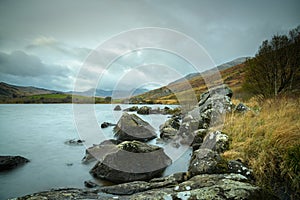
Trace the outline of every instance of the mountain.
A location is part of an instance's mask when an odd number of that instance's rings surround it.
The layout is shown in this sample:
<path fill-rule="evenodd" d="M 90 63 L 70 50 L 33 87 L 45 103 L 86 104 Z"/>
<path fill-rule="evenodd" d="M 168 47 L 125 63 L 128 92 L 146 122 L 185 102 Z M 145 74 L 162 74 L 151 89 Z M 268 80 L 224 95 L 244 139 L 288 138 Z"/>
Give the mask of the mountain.
<path fill-rule="evenodd" d="M 191 98 L 191 94 L 199 98 L 200 94 L 204 92 L 207 88 L 204 78 L 209 78 L 210 76 L 214 76 L 213 70 L 219 69 L 222 79 L 222 80 L 213 84 L 219 84 L 222 82 L 228 85 L 233 90 L 235 95 L 244 95 L 241 89 L 242 82 L 244 78 L 245 66 L 244 62 L 245 62 L 247 58 L 239 58 L 234 60 L 216 67 L 216 68 L 206 71 L 202 73 L 193 73 L 186 76 L 171 83 L 166 86 L 150 91 L 140 95 L 135 96 L 127 100 L 127 102 L 132 103 L 151 103 L 174 104 L 179 104 L 178 99 L 188 102 Z"/>

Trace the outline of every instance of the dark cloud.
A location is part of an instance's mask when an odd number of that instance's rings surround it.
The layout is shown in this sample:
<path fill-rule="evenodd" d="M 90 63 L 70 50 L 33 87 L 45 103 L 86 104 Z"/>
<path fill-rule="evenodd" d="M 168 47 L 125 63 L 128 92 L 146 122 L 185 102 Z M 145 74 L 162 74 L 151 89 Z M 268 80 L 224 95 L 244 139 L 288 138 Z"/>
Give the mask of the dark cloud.
<path fill-rule="evenodd" d="M 49 65 L 44 63 L 36 56 L 27 54 L 22 51 L 15 51 L 10 54 L 5 54 L 7 53 L 0 52 L 0 72 L 12 75 L 24 77 L 27 76 L 31 77 L 42 76 L 59 76 L 66 77 L 70 74 L 70 70 L 66 67 L 58 65 Z"/>

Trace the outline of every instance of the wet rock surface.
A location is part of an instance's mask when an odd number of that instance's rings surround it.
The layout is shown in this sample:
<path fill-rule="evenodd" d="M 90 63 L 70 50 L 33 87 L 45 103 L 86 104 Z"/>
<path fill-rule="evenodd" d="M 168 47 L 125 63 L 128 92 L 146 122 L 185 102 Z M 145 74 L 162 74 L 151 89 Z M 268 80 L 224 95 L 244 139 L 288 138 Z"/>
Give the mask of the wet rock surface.
<path fill-rule="evenodd" d="M 28 159 L 21 156 L 0 156 L 0 171 L 4 171 L 11 170 L 28 162 L 30 161 Z"/>

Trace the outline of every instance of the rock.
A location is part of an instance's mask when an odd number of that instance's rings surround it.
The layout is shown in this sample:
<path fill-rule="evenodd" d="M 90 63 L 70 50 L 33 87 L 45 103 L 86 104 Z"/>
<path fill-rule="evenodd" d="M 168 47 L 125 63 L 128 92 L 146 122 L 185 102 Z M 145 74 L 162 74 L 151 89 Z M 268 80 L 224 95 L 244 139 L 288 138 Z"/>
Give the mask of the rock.
<path fill-rule="evenodd" d="M 251 170 L 242 163 L 240 161 L 234 160 L 232 160 L 228 162 L 228 168 L 230 173 L 233 173 L 240 174 L 246 177 L 250 180 L 250 179 L 254 179 L 254 177 L 252 171 L 253 170 Z"/>
<path fill-rule="evenodd" d="M 157 137 L 154 129 L 151 125 L 134 114 L 123 113 L 122 117 L 120 119 L 117 124 L 114 128 L 115 137 L 119 140 L 124 141 L 129 141 L 136 140 L 145 142 L 153 139 Z"/>
<path fill-rule="evenodd" d="M 160 129 L 161 134 L 160 132 L 160 138 L 164 140 L 164 141 L 171 140 L 177 135 L 178 130 L 175 129 L 171 127 L 167 127 L 163 128 L 161 131 Z"/>
<path fill-rule="evenodd" d="M 157 146 L 147 144 L 137 141 L 126 141 L 114 146 L 108 151 L 104 152 L 102 158 L 99 158 L 99 162 L 91 169 L 90 173 L 95 177 L 105 179 L 113 182 L 120 183 L 126 182 L 135 181 L 149 180 L 160 175 L 164 171 L 166 167 L 170 165 L 172 161 L 164 152 L 162 148 Z"/>
<path fill-rule="evenodd" d="M 251 109 L 242 103 L 239 103 L 235 108 L 235 110 L 234 111 L 239 113 L 243 113 L 248 111 Z"/>
<path fill-rule="evenodd" d="M 122 111 L 130 112 L 133 112 L 138 111 L 139 107 L 138 109 L 138 106 L 134 106 L 127 108 Z"/>
<path fill-rule="evenodd" d="M 75 140 L 77 139 L 73 139 L 66 141 L 65 144 L 70 145 L 78 146 L 82 146 L 83 145 L 85 141 L 80 139 Z"/>
<path fill-rule="evenodd" d="M 110 126 L 116 126 L 116 124 L 111 123 L 107 122 L 103 122 L 101 125 L 101 128 L 106 128 Z"/>
<path fill-rule="evenodd" d="M 146 106 L 142 106 L 142 107 L 138 109 L 137 114 L 146 115 L 150 114 L 151 107 Z"/>
<path fill-rule="evenodd" d="M 169 119 L 163 124 L 159 127 L 160 129 L 160 138 L 162 138 L 164 140 L 169 140 L 174 138 L 177 134 L 178 130 L 180 126 L 180 123 L 178 117 L 173 117 Z"/>
<path fill-rule="evenodd" d="M 166 200 L 170 199 L 183 199 L 204 200 L 217 199 L 221 200 L 232 199 L 248 200 L 267 199 L 278 199 L 260 188 L 253 185 L 247 182 L 247 178 L 241 175 L 235 174 L 204 174 L 202 175 L 198 175 L 194 177 L 187 181 L 171 186 L 160 188 L 148 190 L 141 192 L 128 196 L 122 196 L 122 199 L 142 200 L 144 199 L 153 200 L 162 199 Z"/>
<path fill-rule="evenodd" d="M 107 186 L 100 188 L 101 191 L 106 193 L 118 195 L 130 195 L 135 193 L 142 192 L 148 190 L 157 188 L 161 188 L 170 186 L 181 183 L 187 179 L 185 179 L 186 173 L 177 173 L 166 177 L 158 178 L 151 179 L 149 182 L 143 181 L 137 181 L 126 183 L 116 185 L 108 186 Z"/>
<path fill-rule="evenodd" d="M 105 200 L 112 199 L 113 195 L 104 195 L 98 194 L 98 190 L 92 190 L 72 188 L 64 188 L 62 189 L 54 189 L 37 193 L 32 194 L 17 198 L 19 200 L 57 200 L 76 199 L 101 199 Z"/>
<path fill-rule="evenodd" d="M 12 170 L 13 169 L 30 161 L 28 159 L 21 156 L 0 156 L 0 171 Z"/>
<path fill-rule="evenodd" d="M 216 152 L 209 149 L 199 149 L 195 151 L 194 151 L 191 159 L 190 162 L 188 170 L 190 176 L 193 176 L 201 174 L 216 174 L 225 173 L 228 171 L 227 166 L 227 162 Z"/>
<path fill-rule="evenodd" d="M 215 132 L 208 133 L 204 139 L 204 140 L 200 148 L 209 149 L 210 149 L 219 153 L 223 153 L 225 151 L 229 149 L 229 137 L 225 134 L 219 131 L 213 131 Z"/>
<path fill-rule="evenodd" d="M 121 111 L 122 110 L 120 105 L 116 105 L 118 106 L 115 106 L 114 111 Z"/>
<path fill-rule="evenodd" d="M 193 136 L 194 134 L 194 138 L 193 141 L 191 145 L 193 149 L 194 152 L 196 150 L 199 149 L 203 142 L 203 140 L 205 136 L 207 133 L 207 129 L 199 129 L 195 131 L 194 130 Z"/>
<path fill-rule="evenodd" d="M 209 98 L 216 95 L 225 96 L 229 97 L 230 99 L 233 95 L 233 93 L 231 89 L 226 85 L 222 85 L 218 86 L 211 88 L 207 91 L 201 94 L 200 96 L 200 100 L 198 105 L 200 106 L 204 104 L 207 100 Z"/>
<path fill-rule="evenodd" d="M 84 183 L 85 187 L 89 188 L 93 188 L 98 187 L 98 185 L 92 181 L 88 180 L 90 181 L 84 181 Z"/>
<path fill-rule="evenodd" d="M 106 140 L 97 145 L 93 145 L 93 146 L 86 149 L 86 153 L 83 159 L 82 158 L 82 163 L 86 164 L 96 160 L 102 159 L 103 155 L 107 154 L 106 153 L 111 151 L 111 149 L 115 148 L 113 147 L 121 142 L 116 140 L 111 139 L 110 140 Z"/>
<path fill-rule="evenodd" d="M 198 118 L 199 122 L 199 128 L 202 128 L 207 129 L 208 127 L 217 125 L 223 122 L 224 118 L 224 114 L 227 112 L 231 112 L 233 107 L 233 103 L 231 101 L 232 94 L 233 94 L 230 88 L 226 86 L 221 85 L 213 88 L 211 90 L 204 93 L 200 96 L 200 100 L 198 106 L 198 112 L 200 116 L 200 118 Z M 197 111 L 196 108 L 194 112 Z"/>
<path fill-rule="evenodd" d="M 204 174 L 195 176 L 188 180 L 181 182 L 171 181 L 174 179 L 167 177 L 165 179 L 147 182 L 142 181 L 138 181 L 111 186 L 106 186 L 99 189 L 82 189 L 70 188 L 58 189 L 32 194 L 17 198 L 19 200 L 38 200 L 47 199 L 51 200 L 53 199 L 57 200 L 74 199 L 87 199 L 91 200 L 95 199 L 110 200 L 116 199 L 129 200 L 169 200 L 176 199 L 205 200 L 216 199 L 223 200 L 230 199 L 249 200 L 266 199 L 279 200 L 277 198 L 258 187 L 253 185 L 248 182 L 247 178 L 239 174 Z"/>

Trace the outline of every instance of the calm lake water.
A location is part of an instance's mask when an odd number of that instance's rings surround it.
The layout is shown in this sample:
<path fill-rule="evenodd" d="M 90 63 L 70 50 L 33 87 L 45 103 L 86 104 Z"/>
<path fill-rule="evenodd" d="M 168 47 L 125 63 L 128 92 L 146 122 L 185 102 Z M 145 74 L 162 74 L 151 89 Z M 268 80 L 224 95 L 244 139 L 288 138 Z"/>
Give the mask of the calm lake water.
<path fill-rule="evenodd" d="M 79 121 L 74 119 L 73 105 L 69 104 L 33 104 L 23 105 L 11 104 L 9 105 L 0 105 L 0 155 L 19 155 L 28 158 L 30 162 L 20 167 L 10 171 L 4 172 L 0 172 L 0 199 L 4 199 L 16 197 L 53 188 L 70 187 L 76 187 L 83 188 L 85 180 L 92 180 L 100 184 L 105 184 L 105 182 L 99 180 L 95 180 L 89 173 L 95 162 L 86 165 L 81 163 L 81 160 L 85 154 L 85 145 L 81 146 L 71 146 L 64 143 L 71 139 L 85 139 L 90 136 L 81 129 L 83 127 L 91 127 L 88 120 Z M 176 172 L 186 171 L 188 165 L 189 149 L 180 150 L 180 152 L 175 152 L 176 150 L 160 144 L 166 149 L 168 156 L 171 152 L 174 163 L 166 169 L 164 176 Z M 113 111 L 114 105 L 92 105 L 94 117 L 99 126 L 104 121 L 116 123 L 122 115 L 122 111 Z M 140 117 L 147 121 L 157 130 L 159 136 L 159 126 L 167 120 L 168 115 L 146 115 Z M 113 138 L 112 127 L 105 129 L 101 129 L 97 126 L 97 137 L 109 139 Z M 84 116 L 85 110 L 91 108 L 91 105 L 77 105 Z M 133 105 L 121 105 L 122 109 L 132 106 Z M 150 144 L 156 144 L 156 140 L 152 140 Z M 155 106 L 154 107 L 164 107 L 163 105 Z"/>

